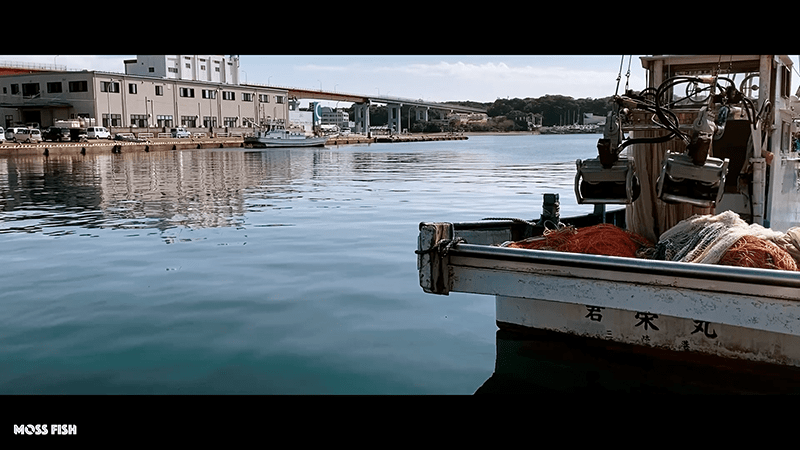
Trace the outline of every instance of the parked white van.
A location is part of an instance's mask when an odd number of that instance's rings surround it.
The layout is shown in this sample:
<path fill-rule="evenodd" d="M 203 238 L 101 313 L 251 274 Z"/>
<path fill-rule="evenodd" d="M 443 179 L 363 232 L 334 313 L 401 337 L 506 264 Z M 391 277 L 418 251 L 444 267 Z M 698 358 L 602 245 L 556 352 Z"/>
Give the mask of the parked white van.
<path fill-rule="evenodd" d="M 32 129 L 19 127 L 12 127 L 7 130 L 5 134 L 6 139 L 10 141 L 17 142 L 42 142 L 42 136 L 40 130 L 36 129 Z"/>
<path fill-rule="evenodd" d="M 10 127 L 5 131 L 4 135 L 6 140 L 11 141 L 13 141 L 15 137 L 15 134 L 17 134 L 19 130 L 28 129 L 24 127 Z"/>
<path fill-rule="evenodd" d="M 111 139 L 111 135 L 109 131 L 104 127 L 87 127 L 87 138 L 92 139 Z"/>
<path fill-rule="evenodd" d="M 185 128 L 179 127 L 177 128 L 172 128 L 171 131 L 171 136 L 174 138 L 187 138 L 191 137 L 191 135 Z"/>

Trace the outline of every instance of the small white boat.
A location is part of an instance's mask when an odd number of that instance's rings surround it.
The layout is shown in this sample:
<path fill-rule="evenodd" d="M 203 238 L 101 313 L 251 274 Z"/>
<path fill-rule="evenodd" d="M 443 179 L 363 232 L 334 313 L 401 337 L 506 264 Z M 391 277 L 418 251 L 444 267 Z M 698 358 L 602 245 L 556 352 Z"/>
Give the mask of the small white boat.
<path fill-rule="evenodd" d="M 657 56 L 641 58 L 652 86 L 639 93 L 616 95 L 596 159 L 578 162 L 574 189 L 579 203 L 595 204 L 594 213 L 570 218 L 558 217 L 558 195 L 545 196 L 545 211 L 539 220 L 478 220 L 469 223 L 421 222 L 416 254 L 421 288 L 429 293 L 465 292 L 495 296 L 497 325 L 502 330 L 579 338 L 601 347 L 617 346 L 626 352 L 672 361 L 693 361 L 712 367 L 725 366 L 742 373 L 763 374 L 765 384 L 776 370 L 790 371 L 788 391 L 800 392 L 800 270 L 800 153 L 795 143 L 800 104 L 790 91 L 791 59 L 782 55 L 689 56 Z M 575 232 L 610 225 L 651 242 L 650 253 L 624 256 L 533 246 L 568 228 Z M 761 237 L 790 255 L 789 266 L 762 266 L 721 261 L 745 235 Z M 606 204 L 623 204 L 625 208 L 606 213 Z"/>
<path fill-rule="evenodd" d="M 326 136 L 308 136 L 302 133 L 287 130 L 282 124 L 271 124 L 259 130 L 255 130 L 253 135 L 244 138 L 245 145 L 257 148 L 292 147 L 305 147 L 324 146 L 330 137 Z"/>

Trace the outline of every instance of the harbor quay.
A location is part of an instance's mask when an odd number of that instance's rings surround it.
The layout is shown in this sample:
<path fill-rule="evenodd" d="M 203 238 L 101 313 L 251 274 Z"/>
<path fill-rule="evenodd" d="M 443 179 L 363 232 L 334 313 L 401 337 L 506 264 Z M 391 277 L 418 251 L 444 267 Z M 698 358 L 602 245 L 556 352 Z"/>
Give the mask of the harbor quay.
<path fill-rule="evenodd" d="M 13 155 L 77 155 L 112 153 L 126 153 L 179 150 L 223 148 L 245 148 L 244 138 L 240 136 L 230 137 L 211 137 L 205 136 L 188 138 L 153 138 L 145 140 L 130 141 L 122 140 L 92 140 L 81 142 L 49 142 L 27 143 L 4 142 L 0 143 L 0 156 Z M 467 140 L 467 136 L 462 135 L 442 134 L 416 135 L 415 134 L 402 135 L 369 137 L 357 135 L 331 137 L 325 144 L 329 146 L 381 143 L 394 143 L 449 140 Z"/>

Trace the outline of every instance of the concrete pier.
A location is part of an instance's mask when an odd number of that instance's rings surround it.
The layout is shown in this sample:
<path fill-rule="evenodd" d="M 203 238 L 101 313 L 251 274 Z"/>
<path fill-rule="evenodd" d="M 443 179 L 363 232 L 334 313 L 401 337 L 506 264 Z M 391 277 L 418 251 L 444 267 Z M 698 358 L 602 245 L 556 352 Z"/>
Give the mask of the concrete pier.
<path fill-rule="evenodd" d="M 185 139 L 171 138 L 156 138 L 141 142 L 134 142 L 118 140 L 92 140 L 85 142 L 57 142 L 25 143 L 3 142 L 0 146 L 0 156 L 7 155 L 59 155 L 142 152 L 218 148 L 246 148 L 242 137 L 213 138 L 202 137 Z M 408 134 L 404 135 L 380 136 L 370 138 L 358 135 L 331 137 L 325 145 L 332 146 L 358 144 L 416 142 L 450 140 L 466 140 L 468 136 L 460 135 L 441 134 L 423 135 Z"/>
<path fill-rule="evenodd" d="M 111 153 L 144 152 L 210 148 L 244 147 L 243 138 L 191 138 L 187 139 L 167 138 L 156 138 L 141 142 L 134 142 L 118 140 L 91 140 L 84 142 L 59 142 L 21 143 L 5 142 L 0 145 L 0 155 L 59 155 Z"/>

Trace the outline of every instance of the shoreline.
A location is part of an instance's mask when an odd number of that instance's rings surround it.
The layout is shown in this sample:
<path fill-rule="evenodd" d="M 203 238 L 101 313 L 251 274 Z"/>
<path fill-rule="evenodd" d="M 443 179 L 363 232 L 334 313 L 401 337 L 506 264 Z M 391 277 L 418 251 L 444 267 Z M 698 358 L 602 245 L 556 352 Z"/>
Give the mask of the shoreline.
<path fill-rule="evenodd" d="M 22 143 L 4 142 L 0 143 L 0 155 L 81 155 L 99 153 L 118 153 L 220 148 L 246 148 L 243 138 L 219 137 L 210 138 L 206 137 L 192 138 L 187 139 L 171 138 L 154 138 L 139 142 L 119 140 L 95 140 L 83 142 L 56 142 Z M 498 132 L 487 131 L 454 133 L 448 132 L 375 136 L 370 138 L 360 135 L 339 136 L 330 138 L 325 145 L 330 146 L 383 143 L 421 142 L 451 140 L 466 140 L 471 136 L 505 135 L 509 136 L 530 135 L 540 135 L 544 134 L 537 131 L 520 131 Z M 597 134 L 595 133 L 571 133 L 575 134 Z"/>

